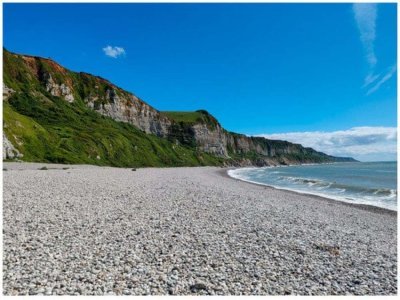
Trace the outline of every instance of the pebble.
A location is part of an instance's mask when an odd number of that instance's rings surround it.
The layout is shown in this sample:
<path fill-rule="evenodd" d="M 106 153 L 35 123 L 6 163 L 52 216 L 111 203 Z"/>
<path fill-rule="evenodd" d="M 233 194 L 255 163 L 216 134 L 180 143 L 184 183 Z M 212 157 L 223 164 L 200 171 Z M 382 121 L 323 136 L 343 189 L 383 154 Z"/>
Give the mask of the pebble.
<path fill-rule="evenodd" d="M 397 214 L 372 208 L 352 206 L 311 196 L 276 190 L 231 179 L 221 173 L 226 170 L 211 167 L 191 168 L 142 168 L 135 173 L 128 169 L 70 165 L 70 175 L 54 164 L 48 171 L 37 171 L 44 164 L 6 163 L 7 172 L 3 173 L 3 291 L 5 295 L 257 295 L 397 295 Z"/>

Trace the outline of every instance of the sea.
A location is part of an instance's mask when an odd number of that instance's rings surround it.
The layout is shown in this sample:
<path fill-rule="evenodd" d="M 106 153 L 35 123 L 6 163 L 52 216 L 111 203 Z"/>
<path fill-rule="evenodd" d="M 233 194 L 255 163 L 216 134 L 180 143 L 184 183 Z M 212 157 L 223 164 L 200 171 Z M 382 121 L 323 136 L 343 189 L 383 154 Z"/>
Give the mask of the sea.
<path fill-rule="evenodd" d="M 375 206 L 397 211 L 397 162 L 348 162 L 344 163 L 316 164 L 255 168 L 244 168 L 229 170 L 228 173 L 231 177 L 250 182 L 303 193 L 316 195 L 341 201 L 357 204 L 363 204 Z"/>

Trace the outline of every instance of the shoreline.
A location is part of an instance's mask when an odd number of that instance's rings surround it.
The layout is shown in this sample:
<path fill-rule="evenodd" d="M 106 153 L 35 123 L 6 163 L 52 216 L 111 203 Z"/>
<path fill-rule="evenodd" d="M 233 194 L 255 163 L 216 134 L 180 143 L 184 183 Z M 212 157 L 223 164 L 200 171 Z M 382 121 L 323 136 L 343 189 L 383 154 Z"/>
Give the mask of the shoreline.
<path fill-rule="evenodd" d="M 325 196 L 316 195 L 311 193 L 295 191 L 289 189 L 279 188 L 269 185 L 245 180 L 233 177 L 228 174 L 228 171 L 237 169 L 239 168 L 224 168 L 226 169 L 220 170 L 219 174 L 223 176 L 240 182 L 244 182 L 252 185 L 264 187 L 272 189 L 277 191 L 281 191 L 287 193 L 291 193 L 297 195 L 301 195 L 314 198 L 322 201 L 326 201 L 335 204 L 343 205 L 360 209 L 370 211 L 377 213 L 388 214 L 397 216 L 397 210 L 393 210 L 386 208 L 381 207 L 367 204 L 357 203 L 351 203 L 344 201 L 332 198 Z"/>
<path fill-rule="evenodd" d="M 197 166 L 193 167 L 187 166 L 182 167 L 138 167 L 137 170 L 154 169 L 173 169 L 180 168 L 184 169 L 189 168 L 217 168 L 217 173 L 226 178 L 240 182 L 243 182 L 255 186 L 268 188 L 277 191 L 281 191 L 284 193 L 290 193 L 296 195 L 301 195 L 309 197 L 334 204 L 343 205 L 360 209 L 384 214 L 397 215 L 398 210 L 392 210 L 390 209 L 372 205 L 359 203 L 352 203 L 328 197 L 329 196 L 316 195 L 311 193 L 295 191 L 289 189 L 279 188 L 269 185 L 245 180 L 233 177 L 228 174 L 229 170 L 243 169 L 236 167 L 226 167 L 204 166 Z M 126 170 L 127 169 L 131 170 L 132 168 L 125 167 L 103 166 L 87 164 L 67 164 L 51 163 L 27 162 L 3 161 L 3 172 L 7 165 L 8 165 L 14 168 L 14 170 L 38 170 L 42 167 L 46 166 L 50 170 L 61 170 L 66 168 L 70 169 L 87 168 L 105 168 Z M 273 166 L 274 167 L 285 167 L 285 165 L 280 166 Z M 334 164 L 335 163 L 320 163 L 323 164 Z M 302 164 L 305 165 L 317 165 L 315 164 Z M 258 168 L 256 167 L 248 167 L 251 168 Z M 32 168 L 25 168 L 29 166 Z"/>
<path fill-rule="evenodd" d="M 372 205 L 359 203 L 352 203 L 328 197 L 305 192 L 301 192 L 288 189 L 280 188 L 261 183 L 254 182 L 232 177 L 228 173 L 229 170 L 243 169 L 236 167 L 228 167 L 198 166 L 193 167 L 187 166 L 183 167 L 138 167 L 136 170 L 153 169 L 198 168 L 218 168 L 217 173 L 224 177 L 240 182 L 243 182 L 255 186 L 263 187 L 296 195 L 301 195 L 309 197 L 334 204 L 344 205 L 350 207 L 371 211 L 384 214 L 397 215 L 398 210 L 392 210 L 390 209 Z M 29 162 L 17 162 L 3 161 L 3 172 L 7 165 L 13 167 L 18 166 L 13 170 L 39 170 L 39 167 L 47 166 L 49 170 L 61 170 L 64 168 L 72 169 L 83 168 L 102 168 L 119 169 L 123 170 L 132 168 L 123 167 L 105 166 L 86 164 L 65 164 L 51 163 Z M 333 163 L 320 163 L 323 164 L 335 164 Z M 276 167 L 286 167 L 283 165 L 281 166 L 273 166 Z M 303 164 L 306 165 L 316 165 L 314 164 Z M 33 168 L 26 168 L 27 165 Z"/>
<path fill-rule="evenodd" d="M 16 164 L 4 163 L 3 179 L 3 294 L 8 295 L 286 295 L 390 295 L 397 294 L 397 212 L 346 204 L 341 202 L 253 184 L 229 177 L 225 170 L 217 167 L 155 168 L 119 168 L 84 165 L 31 164 Z"/>

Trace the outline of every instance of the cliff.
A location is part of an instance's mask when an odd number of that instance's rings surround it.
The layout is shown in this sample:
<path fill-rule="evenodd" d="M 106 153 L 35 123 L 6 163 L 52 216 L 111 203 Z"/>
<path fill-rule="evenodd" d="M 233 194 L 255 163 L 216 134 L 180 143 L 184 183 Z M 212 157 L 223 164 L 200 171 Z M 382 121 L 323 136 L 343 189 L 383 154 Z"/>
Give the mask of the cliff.
<path fill-rule="evenodd" d="M 213 116 L 204 110 L 193 112 L 160 112 L 137 97 L 102 78 L 81 72 L 73 72 L 49 59 L 25 55 L 19 55 L 3 50 L 3 72 L 4 76 L 3 93 L 4 124 L 3 143 L 3 159 L 20 159 L 28 161 L 41 161 L 71 163 L 88 163 L 104 165 L 129 166 L 255 165 L 260 166 L 282 164 L 341 161 L 350 161 L 350 158 L 336 158 L 299 145 L 283 141 L 275 141 L 257 137 L 251 137 L 226 131 Z"/>

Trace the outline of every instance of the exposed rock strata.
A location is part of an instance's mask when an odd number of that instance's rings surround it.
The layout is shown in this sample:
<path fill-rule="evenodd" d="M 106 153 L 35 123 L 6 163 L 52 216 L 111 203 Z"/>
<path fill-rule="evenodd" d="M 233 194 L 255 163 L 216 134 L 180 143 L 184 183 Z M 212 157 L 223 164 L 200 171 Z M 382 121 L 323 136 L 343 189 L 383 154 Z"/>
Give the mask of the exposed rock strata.
<path fill-rule="evenodd" d="M 15 91 L 12 89 L 8 87 L 3 83 L 3 101 L 6 101 Z"/>
<path fill-rule="evenodd" d="M 105 101 L 101 102 L 98 100 L 100 99 L 98 95 L 90 95 L 85 101 L 89 107 L 103 115 L 110 117 L 118 121 L 129 123 L 148 133 L 154 134 L 161 137 L 167 137 L 169 126 L 171 125 L 171 121 L 167 118 L 163 116 L 156 110 L 142 101 L 134 95 L 122 92 L 118 95 L 117 90 L 111 86 L 105 93 Z"/>
<path fill-rule="evenodd" d="M 8 72 L 18 74 L 11 74 L 16 82 L 23 82 L 23 87 L 28 82 L 32 88 L 28 93 L 46 100 L 50 95 L 61 98 L 73 105 L 79 105 L 83 103 L 88 107 L 102 115 L 109 117 L 117 121 L 129 123 L 149 134 L 153 134 L 159 137 L 166 138 L 175 143 L 181 143 L 193 148 L 200 152 L 204 152 L 230 160 L 229 164 L 242 165 L 265 165 L 310 162 L 333 161 L 338 159 L 305 147 L 282 141 L 273 141 L 262 138 L 255 138 L 229 132 L 224 129 L 215 118 L 205 111 L 198 111 L 205 116 L 204 120 L 187 124 L 182 123 L 168 117 L 132 94 L 116 86 L 105 79 L 82 72 L 78 73 L 70 71 L 51 60 L 38 57 L 14 54 L 4 51 L 12 63 L 8 62 Z M 27 93 L 26 91 L 16 91 L 4 85 L 2 98 L 7 99 L 15 92 Z M 18 68 L 13 65 L 10 69 L 10 64 L 17 64 Z"/>
<path fill-rule="evenodd" d="M 3 132 L 3 160 L 12 159 L 22 158 L 23 156 L 14 146 Z"/>
<path fill-rule="evenodd" d="M 50 74 L 46 74 L 46 89 L 51 95 L 61 97 L 65 99 L 65 100 L 69 102 L 73 102 L 74 101 L 74 97 L 70 88 L 65 84 L 64 83 L 58 84 L 55 82 Z"/>

